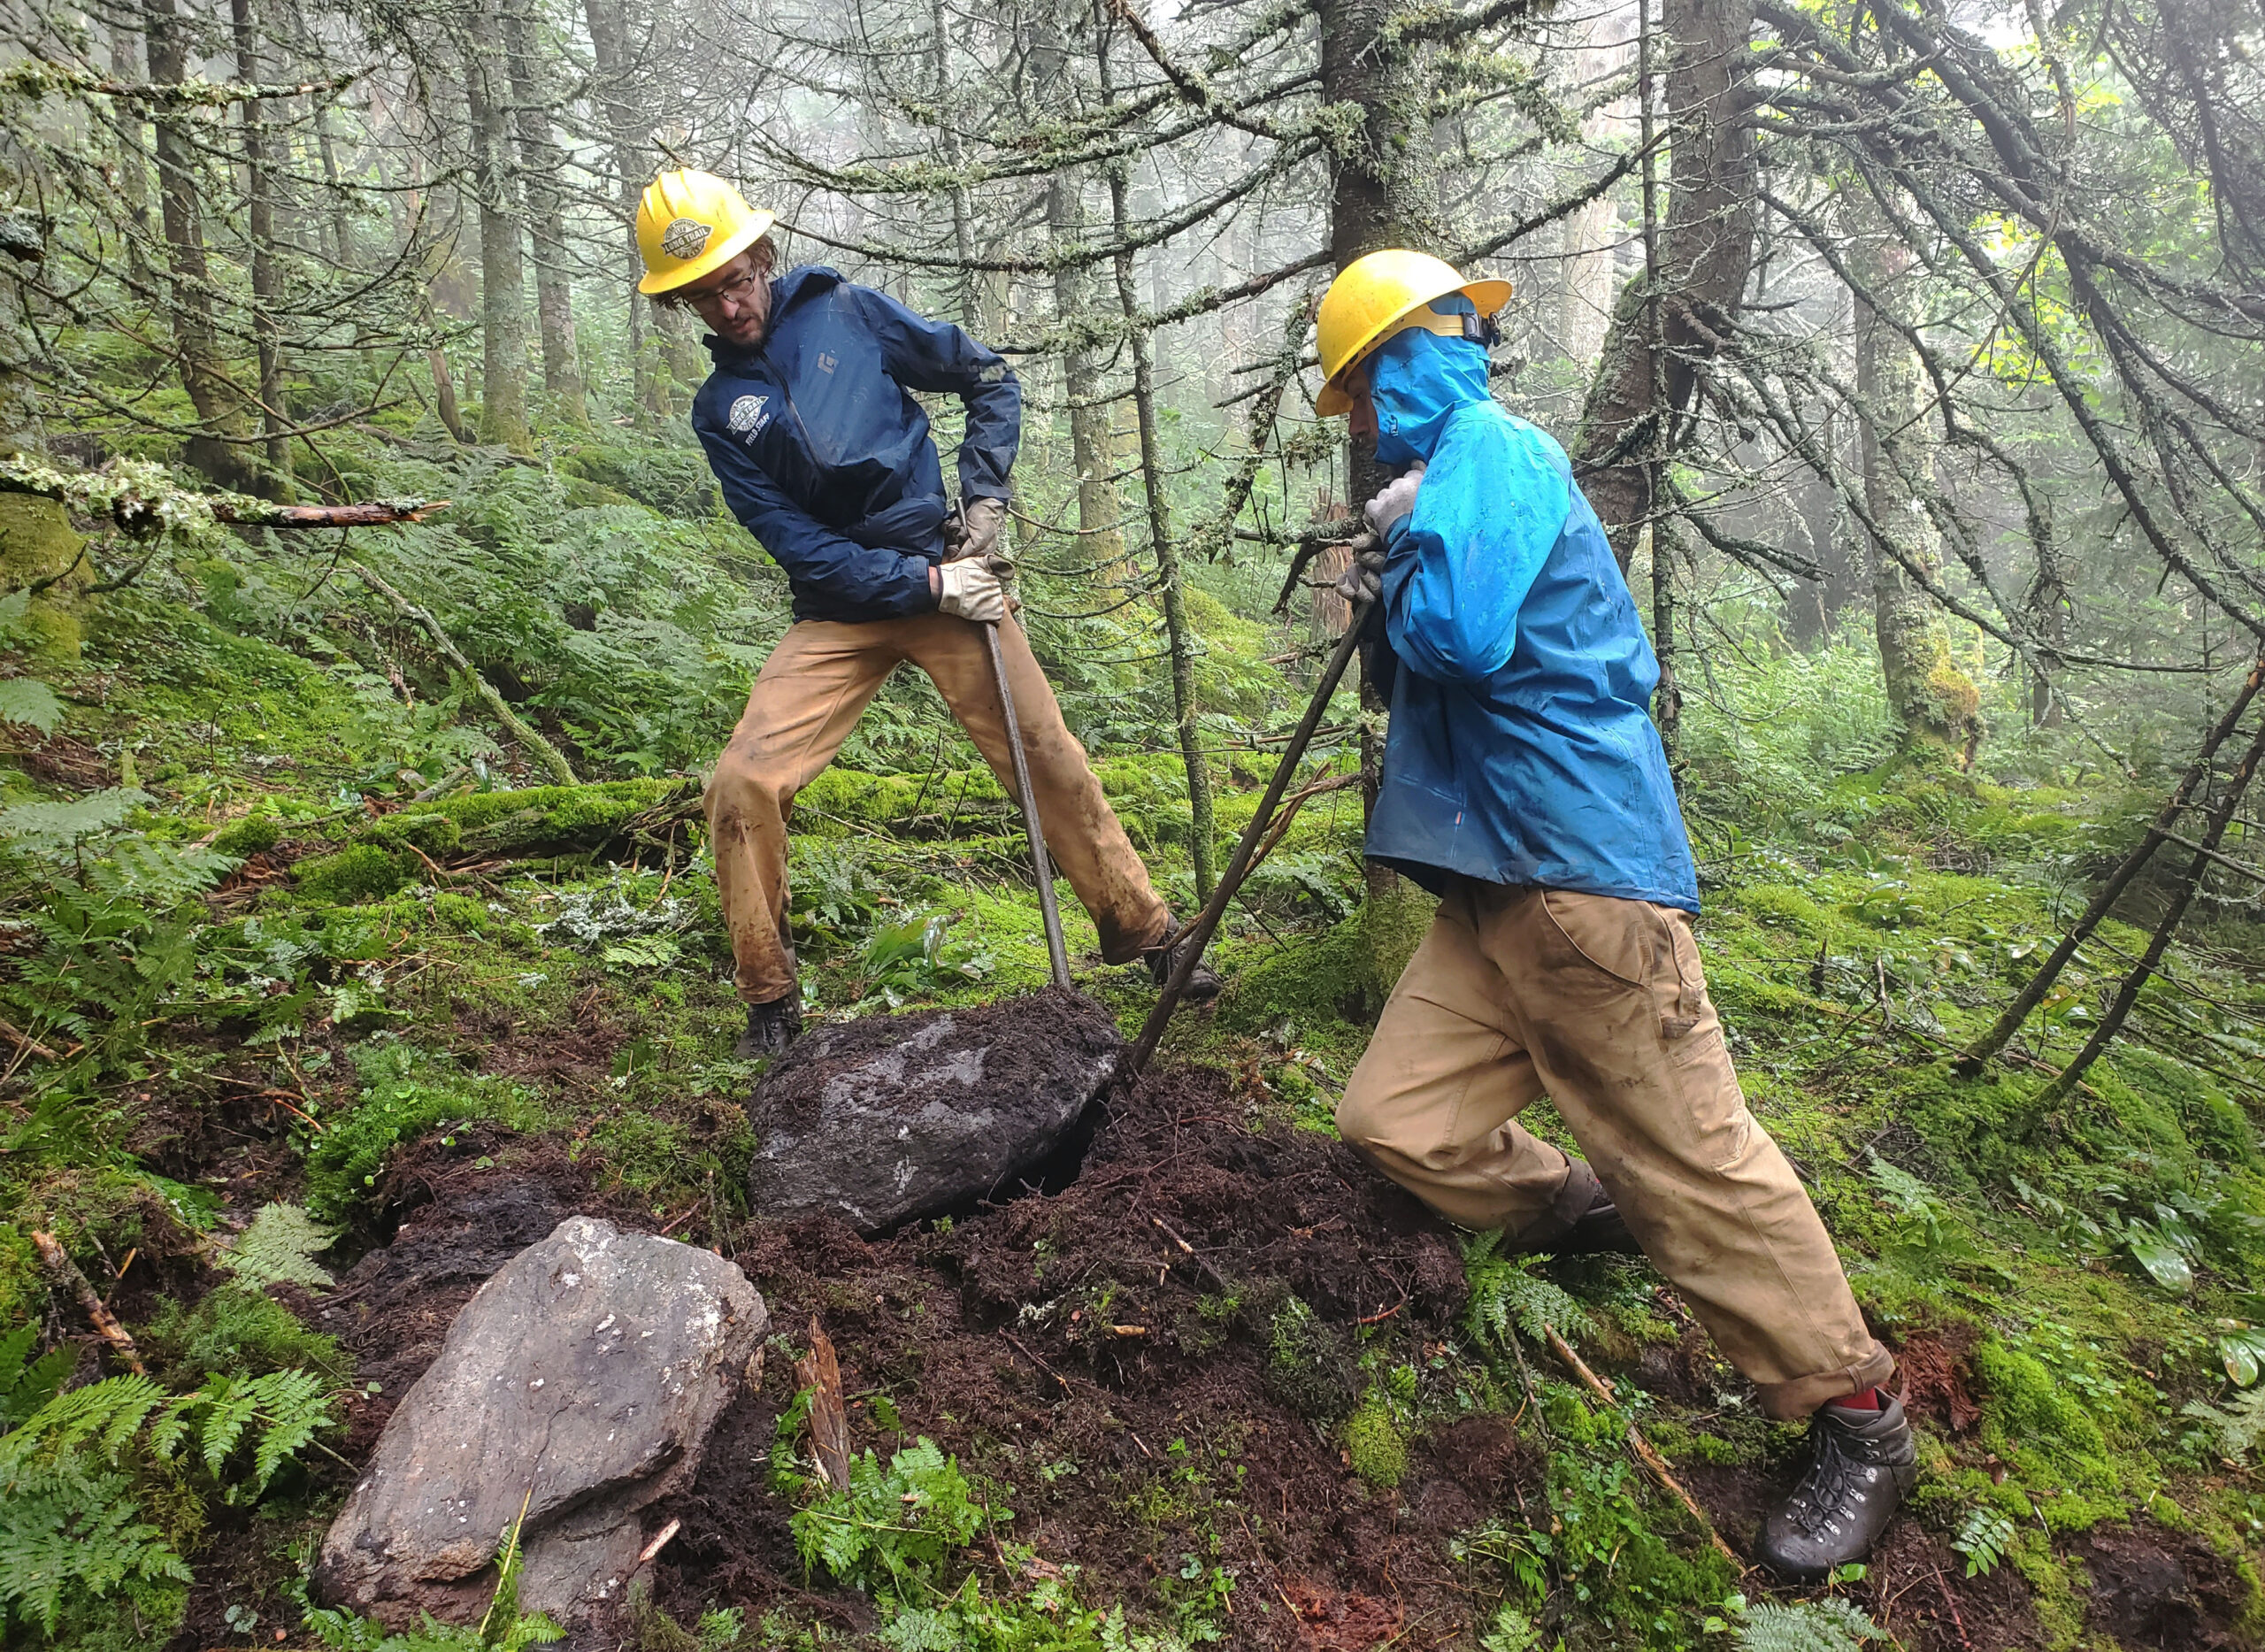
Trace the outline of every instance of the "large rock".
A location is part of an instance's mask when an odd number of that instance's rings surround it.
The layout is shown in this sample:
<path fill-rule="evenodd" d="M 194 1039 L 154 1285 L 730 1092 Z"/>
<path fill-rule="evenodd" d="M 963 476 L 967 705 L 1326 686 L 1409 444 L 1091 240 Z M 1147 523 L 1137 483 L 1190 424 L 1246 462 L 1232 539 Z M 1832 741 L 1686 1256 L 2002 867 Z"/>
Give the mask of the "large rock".
<path fill-rule="evenodd" d="M 603 1220 L 572 1216 L 498 1271 L 459 1312 L 436 1358 L 388 1421 L 364 1477 L 326 1535 L 313 1580 L 319 1595 L 400 1629 L 413 1626 L 422 1611 L 456 1624 L 477 1622 L 494 1590 L 498 1542 L 526 1506 L 520 1603 L 564 1621 L 585 1620 L 620 1596 L 644 1540 L 639 1510 L 692 1480 L 713 1425 L 767 1326 L 764 1303 L 737 1267 L 708 1251 L 656 1237 L 623 1233 Z"/>
<path fill-rule="evenodd" d="M 1082 995 L 1052 990 L 978 1008 L 872 1018 L 816 1029 L 798 1041 L 756 1087 L 750 1119 L 761 1141 L 749 1176 L 752 1210 L 776 1218 L 835 1212 L 869 1235 L 1006 1190 L 1056 1147 L 1107 1080 L 1123 1041 L 1107 1013 Z"/>

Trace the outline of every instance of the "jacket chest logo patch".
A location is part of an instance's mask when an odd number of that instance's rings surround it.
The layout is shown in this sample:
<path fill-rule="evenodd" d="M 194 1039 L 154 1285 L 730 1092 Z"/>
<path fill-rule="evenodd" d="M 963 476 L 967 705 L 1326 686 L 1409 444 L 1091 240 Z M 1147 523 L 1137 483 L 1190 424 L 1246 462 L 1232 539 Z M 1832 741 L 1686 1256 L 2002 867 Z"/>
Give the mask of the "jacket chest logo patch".
<path fill-rule="evenodd" d="M 696 257 L 705 247 L 711 233 L 711 227 L 687 216 L 672 219 L 665 227 L 661 237 L 661 248 L 670 257 L 687 262 Z"/>
<path fill-rule="evenodd" d="M 818 370 L 831 374 L 836 370 L 837 359 L 832 353 L 821 353 L 816 357 L 815 364 Z"/>
<path fill-rule="evenodd" d="M 764 411 L 768 397 L 757 395 L 746 395 L 736 399 L 731 405 L 727 418 L 728 428 L 732 434 L 744 437 L 750 437 L 760 431 L 769 421 L 769 416 Z"/>

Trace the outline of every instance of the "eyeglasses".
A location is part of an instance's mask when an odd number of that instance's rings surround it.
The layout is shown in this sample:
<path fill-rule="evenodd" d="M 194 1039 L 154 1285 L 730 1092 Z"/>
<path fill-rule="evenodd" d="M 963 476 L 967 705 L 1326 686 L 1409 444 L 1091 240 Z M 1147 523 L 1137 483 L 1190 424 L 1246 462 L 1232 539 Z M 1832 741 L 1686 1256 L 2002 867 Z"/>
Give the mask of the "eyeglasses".
<path fill-rule="evenodd" d="M 728 298 L 736 307 L 744 307 L 756 286 L 765 278 L 759 270 L 750 267 L 737 277 L 714 288 L 684 293 L 683 297 L 692 307 L 703 311 L 714 310 Z"/>

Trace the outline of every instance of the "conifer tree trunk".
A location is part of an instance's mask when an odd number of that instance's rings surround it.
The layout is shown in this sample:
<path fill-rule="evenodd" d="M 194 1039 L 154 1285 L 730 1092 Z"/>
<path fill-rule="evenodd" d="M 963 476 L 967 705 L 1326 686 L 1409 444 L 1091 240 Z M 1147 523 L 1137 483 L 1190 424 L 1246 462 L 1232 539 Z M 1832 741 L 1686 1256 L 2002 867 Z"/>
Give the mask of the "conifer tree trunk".
<path fill-rule="evenodd" d="M 1868 291 L 1855 294 L 1857 393 L 1865 408 L 1858 437 L 1863 497 L 1872 522 L 1894 542 L 1871 544 L 1875 626 L 1888 698 L 1902 726 L 1906 749 L 1929 749 L 1968 764 L 1981 736 L 1978 690 L 1954 658 L 1942 612 L 1904 568 L 1905 561 L 1932 577 L 1940 570 L 1940 549 L 1920 496 L 1933 473 L 1932 442 L 1917 355 L 1891 320 L 1909 326 L 1918 314 L 1916 265 L 1908 249 L 1877 225 L 1865 224 L 1857 237 L 1854 260 Z"/>
<path fill-rule="evenodd" d="M 464 58 L 465 91 L 477 177 L 480 233 L 482 372 L 480 429 L 482 439 L 521 452 L 533 445 L 526 400 L 526 350 L 524 262 L 510 158 L 511 130 L 501 77 L 495 73 L 495 37 L 483 27 L 481 39 L 465 42 Z M 485 22 L 491 27 L 500 22 L 497 8 L 485 12 Z"/>
<path fill-rule="evenodd" d="M 1624 571 L 1652 513 L 1660 468 L 1679 434 L 1678 422 L 1693 403 L 1701 365 L 1739 309 L 1752 260 L 1757 160 L 1747 120 L 1755 55 L 1749 49 L 1754 0 L 1661 0 L 1657 29 L 1666 58 L 1663 113 L 1671 134 L 1668 200 L 1656 281 L 1658 345 L 1654 345 L 1654 308 L 1642 277 L 1623 288 L 1574 440 L 1567 445 L 1583 489 L 1604 525 Z"/>
<path fill-rule="evenodd" d="M 250 250 L 250 276 L 265 473 L 263 495 L 280 499 L 292 496 L 288 426 L 280 314 L 282 284 L 275 240 L 274 215 L 279 148 L 267 130 L 264 102 L 249 99 L 239 105 L 248 184 L 247 229 Z M 249 85 L 264 78 L 251 0 L 231 0 L 231 19 L 238 78 Z"/>
<path fill-rule="evenodd" d="M 578 355 L 560 182 L 565 160 L 553 136 L 550 100 L 534 45 L 532 24 L 520 4 L 510 4 L 503 14 L 522 170 L 534 256 L 537 318 L 545 385 L 551 416 L 572 425 L 587 426 L 588 420 Z"/>
<path fill-rule="evenodd" d="M 187 462 L 224 488 L 251 492 L 258 482 L 240 441 L 248 432 L 241 392 L 226 370 L 214 316 L 213 287 L 203 227 L 195 140 L 184 114 L 160 104 L 153 115 L 154 150 L 170 278 L 168 308 L 180 377 L 201 426 L 184 444 Z M 142 0 L 150 80 L 160 84 L 180 84 L 187 77 L 187 42 L 175 0 Z"/>
<path fill-rule="evenodd" d="M 1069 402 L 1072 456 L 1079 485 L 1079 565 L 1106 567 L 1122 564 L 1125 553 L 1119 519 L 1124 506 L 1115 478 L 1114 406 L 1103 400 L 1102 375 L 1092 347 L 1074 342 L 1064 348 L 1064 393 Z M 1047 215 L 1049 241 L 1056 248 L 1081 242 L 1086 227 L 1082 173 L 1058 167 L 1048 179 Z M 1067 85 L 1068 49 L 1061 24 L 1049 15 L 1036 33 L 1033 74 L 1049 104 Z M 1054 273 L 1054 298 L 1056 326 L 1084 324 L 1091 319 L 1094 284 L 1086 266 L 1066 265 Z"/>
<path fill-rule="evenodd" d="M 614 168 L 626 250 L 626 272 L 633 406 L 640 413 L 664 417 L 667 411 L 646 342 L 649 305 L 634 287 L 643 270 L 634 235 L 635 214 L 648 170 L 646 154 L 639 138 L 630 83 L 630 51 L 619 0 L 584 0 L 584 19 L 591 39 L 595 96 L 603 111 Z"/>

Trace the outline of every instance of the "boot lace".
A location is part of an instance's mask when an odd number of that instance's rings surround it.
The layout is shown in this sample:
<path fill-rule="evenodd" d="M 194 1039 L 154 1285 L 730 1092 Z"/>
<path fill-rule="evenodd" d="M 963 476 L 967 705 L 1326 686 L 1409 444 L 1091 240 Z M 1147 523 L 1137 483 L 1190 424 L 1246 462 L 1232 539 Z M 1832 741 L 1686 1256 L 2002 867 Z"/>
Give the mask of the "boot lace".
<path fill-rule="evenodd" d="M 1865 1465 L 1844 1449 L 1838 1439 L 1829 1433 L 1820 1433 L 1811 1466 L 1790 1498 L 1787 1514 L 1806 1536 L 1818 1536 L 1855 1488 L 1858 1472 Z"/>

